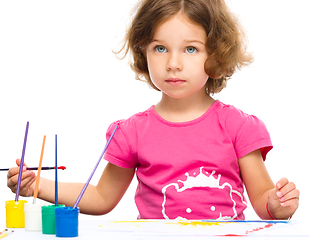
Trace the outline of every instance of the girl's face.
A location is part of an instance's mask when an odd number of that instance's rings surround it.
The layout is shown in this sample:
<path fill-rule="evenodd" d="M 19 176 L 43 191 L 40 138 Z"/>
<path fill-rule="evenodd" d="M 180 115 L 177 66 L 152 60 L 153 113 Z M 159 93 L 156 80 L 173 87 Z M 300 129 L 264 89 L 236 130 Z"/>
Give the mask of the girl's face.
<path fill-rule="evenodd" d="M 151 80 L 157 88 L 161 90 L 163 94 L 173 98 L 185 98 L 199 93 L 205 95 L 206 93 L 206 84 L 208 76 L 205 71 L 204 65 L 207 58 L 206 43 L 206 32 L 202 26 L 194 23 L 182 14 L 178 14 L 157 27 L 152 41 L 147 47 L 146 52 L 148 68 Z"/>

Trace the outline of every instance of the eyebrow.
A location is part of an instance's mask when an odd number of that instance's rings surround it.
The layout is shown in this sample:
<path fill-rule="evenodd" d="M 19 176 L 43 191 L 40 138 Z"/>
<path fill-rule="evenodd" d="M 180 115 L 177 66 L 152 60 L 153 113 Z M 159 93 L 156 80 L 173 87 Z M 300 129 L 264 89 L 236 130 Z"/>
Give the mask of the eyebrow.
<path fill-rule="evenodd" d="M 199 40 L 187 40 L 184 42 L 191 43 L 195 43 L 193 42 L 198 43 L 205 45 L 205 44 L 207 44 Z"/>
<path fill-rule="evenodd" d="M 207 44 L 199 40 L 186 40 L 183 42 L 190 43 L 197 43 L 205 45 Z M 154 39 L 150 42 L 154 43 L 152 42 L 164 42 L 164 40 L 157 39 Z"/>

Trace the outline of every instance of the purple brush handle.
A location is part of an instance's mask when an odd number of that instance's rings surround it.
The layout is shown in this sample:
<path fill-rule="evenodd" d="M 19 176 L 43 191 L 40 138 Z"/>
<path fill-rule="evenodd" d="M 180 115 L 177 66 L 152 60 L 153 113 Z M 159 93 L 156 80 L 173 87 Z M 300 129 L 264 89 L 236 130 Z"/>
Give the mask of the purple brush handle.
<path fill-rule="evenodd" d="M 24 140 L 22 154 L 20 165 L 18 180 L 17 185 L 15 200 L 17 202 L 19 198 L 20 188 L 22 175 L 24 160 L 25 153 L 26 147 L 27 138 L 29 125 L 29 121 L 28 120 L 26 127 L 25 135 Z"/>
<path fill-rule="evenodd" d="M 57 171 L 58 173 L 57 160 L 57 135 L 55 135 L 55 206 L 58 206 L 58 178 Z"/>
<path fill-rule="evenodd" d="M 118 126 L 117 124 L 116 126 L 106 145 L 100 157 L 95 166 L 95 167 L 92 172 L 88 180 L 85 184 L 82 190 L 73 207 L 74 208 L 76 208 L 78 205 L 84 193 L 90 182 L 90 181 L 94 174 L 100 162 L 108 147 L 110 142 L 112 139 L 116 130 L 117 130 Z"/>

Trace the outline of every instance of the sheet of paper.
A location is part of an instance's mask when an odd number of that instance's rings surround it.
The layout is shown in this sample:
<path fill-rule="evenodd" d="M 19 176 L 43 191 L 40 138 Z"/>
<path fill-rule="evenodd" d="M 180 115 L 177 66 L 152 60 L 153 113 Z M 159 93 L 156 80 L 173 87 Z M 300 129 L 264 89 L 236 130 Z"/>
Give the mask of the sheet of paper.
<path fill-rule="evenodd" d="M 178 235 L 185 236 L 183 235 L 198 236 L 253 236 L 257 235 L 264 236 L 279 236 L 283 228 L 295 224 L 291 221 L 205 221 L 201 220 L 197 221 L 182 221 L 152 220 L 139 220 L 135 221 L 107 221 L 99 225 L 99 228 L 103 231 L 107 231 L 130 232 L 135 235 L 160 235 L 173 236 Z"/>

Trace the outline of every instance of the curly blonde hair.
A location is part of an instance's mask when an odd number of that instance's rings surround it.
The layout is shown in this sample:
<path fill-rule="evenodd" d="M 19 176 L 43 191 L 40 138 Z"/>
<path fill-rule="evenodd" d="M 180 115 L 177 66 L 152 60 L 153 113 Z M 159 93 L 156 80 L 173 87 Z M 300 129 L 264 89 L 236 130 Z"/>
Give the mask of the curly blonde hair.
<path fill-rule="evenodd" d="M 117 54 L 124 53 L 123 58 L 130 52 L 133 56 L 133 60 L 130 64 L 131 68 L 135 72 L 137 80 L 145 81 L 154 89 L 159 90 L 152 82 L 149 75 L 145 50 L 152 40 L 155 32 L 158 26 L 180 12 L 184 14 L 192 21 L 204 27 L 207 37 L 206 46 L 208 57 L 205 63 L 205 71 L 209 77 L 206 86 L 206 93 L 211 94 L 220 92 L 226 85 L 227 80 L 231 77 L 236 70 L 251 63 L 253 59 L 252 55 L 246 52 L 245 36 L 236 18 L 229 10 L 224 0 L 140 0 L 134 11 L 135 16 L 132 21 L 127 31 L 124 45 Z"/>

